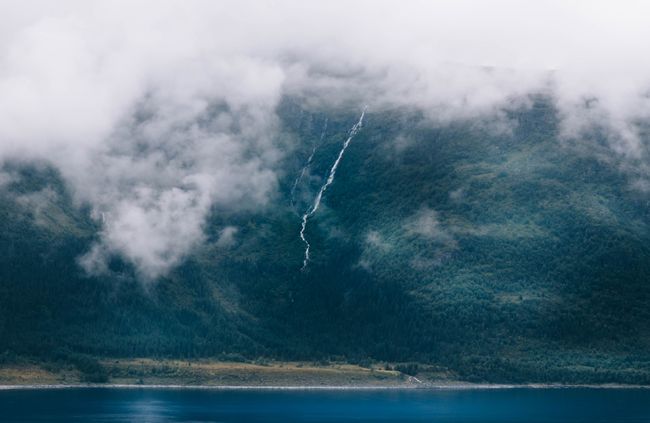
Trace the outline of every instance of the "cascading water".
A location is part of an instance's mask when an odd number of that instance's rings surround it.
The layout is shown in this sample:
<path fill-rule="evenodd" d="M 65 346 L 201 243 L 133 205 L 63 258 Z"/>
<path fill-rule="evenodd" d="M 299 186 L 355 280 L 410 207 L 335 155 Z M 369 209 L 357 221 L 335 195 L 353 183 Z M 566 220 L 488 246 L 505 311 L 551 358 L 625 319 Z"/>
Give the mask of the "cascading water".
<path fill-rule="evenodd" d="M 345 152 L 353 138 L 360 130 L 362 128 L 364 116 L 365 116 L 366 108 L 364 107 L 360 117 L 356 124 L 351 129 L 348 136 L 331 168 L 326 182 L 323 184 L 315 198 L 313 205 L 303 214 L 300 235 L 301 239 L 305 245 L 305 251 L 303 263 L 301 270 L 305 270 L 310 259 L 310 245 L 305 236 L 308 221 L 317 211 L 320 205 L 324 193 L 333 182 L 340 162 Z"/>

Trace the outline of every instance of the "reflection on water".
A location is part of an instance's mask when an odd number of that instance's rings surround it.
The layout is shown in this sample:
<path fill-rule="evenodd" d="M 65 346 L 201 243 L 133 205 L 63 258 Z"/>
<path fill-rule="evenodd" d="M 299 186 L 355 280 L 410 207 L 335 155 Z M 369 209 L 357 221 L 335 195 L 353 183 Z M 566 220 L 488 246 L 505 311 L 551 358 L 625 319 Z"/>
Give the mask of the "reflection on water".
<path fill-rule="evenodd" d="M 0 421 L 113 422 L 286 422 L 501 422 L 650 422 L 650 389 L 540 389 L 446 390 L 235 390 L 75 388 L 69 389 L 0 391 Z"/>

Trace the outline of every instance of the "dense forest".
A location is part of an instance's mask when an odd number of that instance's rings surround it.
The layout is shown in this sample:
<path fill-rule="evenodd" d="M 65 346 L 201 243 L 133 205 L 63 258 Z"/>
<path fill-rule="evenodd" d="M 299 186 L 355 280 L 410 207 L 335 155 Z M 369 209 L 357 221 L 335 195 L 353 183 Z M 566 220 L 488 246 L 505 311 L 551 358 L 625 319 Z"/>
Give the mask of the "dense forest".
<path fill-rule="evenodd" d="M 50 362 L 69 361 L 91 374 L 102 373 L 92 364 L 95 357 L 172 357 L 235 360 L 271 359 L 406 363 L 440 366 L 462 380 L 500 382 L 601 382 L 650 383 L 650 194 L 634 187 L 634 177 L 596 129 L 589 140 L 566 140 L 559 134 L 557 113 L 550 98 L 533 99 L 531 106 L 504 111 L 499 123 L 486 117 L 440 122 L 413 110 L 367 110 L 362 130 L 353 138 L 317 213 L 309 219 L 305 234 L 311 245 L 311 262 L 301 271 L 305 245 L 299 237 L 302 214 L 307 213 L 360 112 L 359 108 L 317 109 L 296 98 L 286 98 L 279 107 L 281 145 L 286 147 L 277 191 L 268 206 L 243 212 L 214 207 L 205 226 L 206 240 L 166 277 L 142 282 L 131 265 L 116 255 L 103 275 L 87 275 L 77 263 L 101 231 L 101 222 L 91 218 L 89 206 L 77 202 L 59 173 L 45 163 L 5 162 L 3 172 L 13 177 L 0 188 L 0 363 L 28 358 Z M 313 162 L 301 172 L 313 150 Z"/>

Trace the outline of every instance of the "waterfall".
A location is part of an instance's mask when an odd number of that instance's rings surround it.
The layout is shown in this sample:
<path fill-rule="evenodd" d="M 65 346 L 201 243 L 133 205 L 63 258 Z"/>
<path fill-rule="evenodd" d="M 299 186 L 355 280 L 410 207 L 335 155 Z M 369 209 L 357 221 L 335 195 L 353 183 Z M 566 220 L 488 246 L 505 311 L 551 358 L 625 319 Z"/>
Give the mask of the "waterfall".
<path fill-rule="evenodd" d="M 366 110 L 365 106 L 360 117 L 356 124 L 351 129 L 338 155 L 331 168 L 328 176 L 325 182 L 321 187 L 315 198 L 313 205 L 303 214 L 300 233 L 300 237 L 305 246 L 305 251 L 302 270 L 306 269 L 307 266 L 310 259 L 310 245 L 305 235 L 308 221 L 318 210 L 323 196 L 327 189 L 334 181 L 337 169 L 347 148 L 356 134 L 361 130 Z"/>

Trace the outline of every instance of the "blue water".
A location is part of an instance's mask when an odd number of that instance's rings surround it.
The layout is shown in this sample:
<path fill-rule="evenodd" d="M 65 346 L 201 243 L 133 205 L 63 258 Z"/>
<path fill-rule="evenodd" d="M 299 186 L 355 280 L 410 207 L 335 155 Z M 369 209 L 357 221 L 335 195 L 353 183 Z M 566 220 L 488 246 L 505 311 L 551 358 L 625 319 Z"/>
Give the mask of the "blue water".
<path fill-rule="evenodd" d="M 0 422 L 50 421 L 59 422 L 341 422 L 587 422 L 650 422 L 650 390 L 635 389 L 528 389 L 468 390 L 385 390 L 365 391 L 225 390 L 161 389 L 77 388 L 49 390 L 16 390 L 0 391 Z"/>

